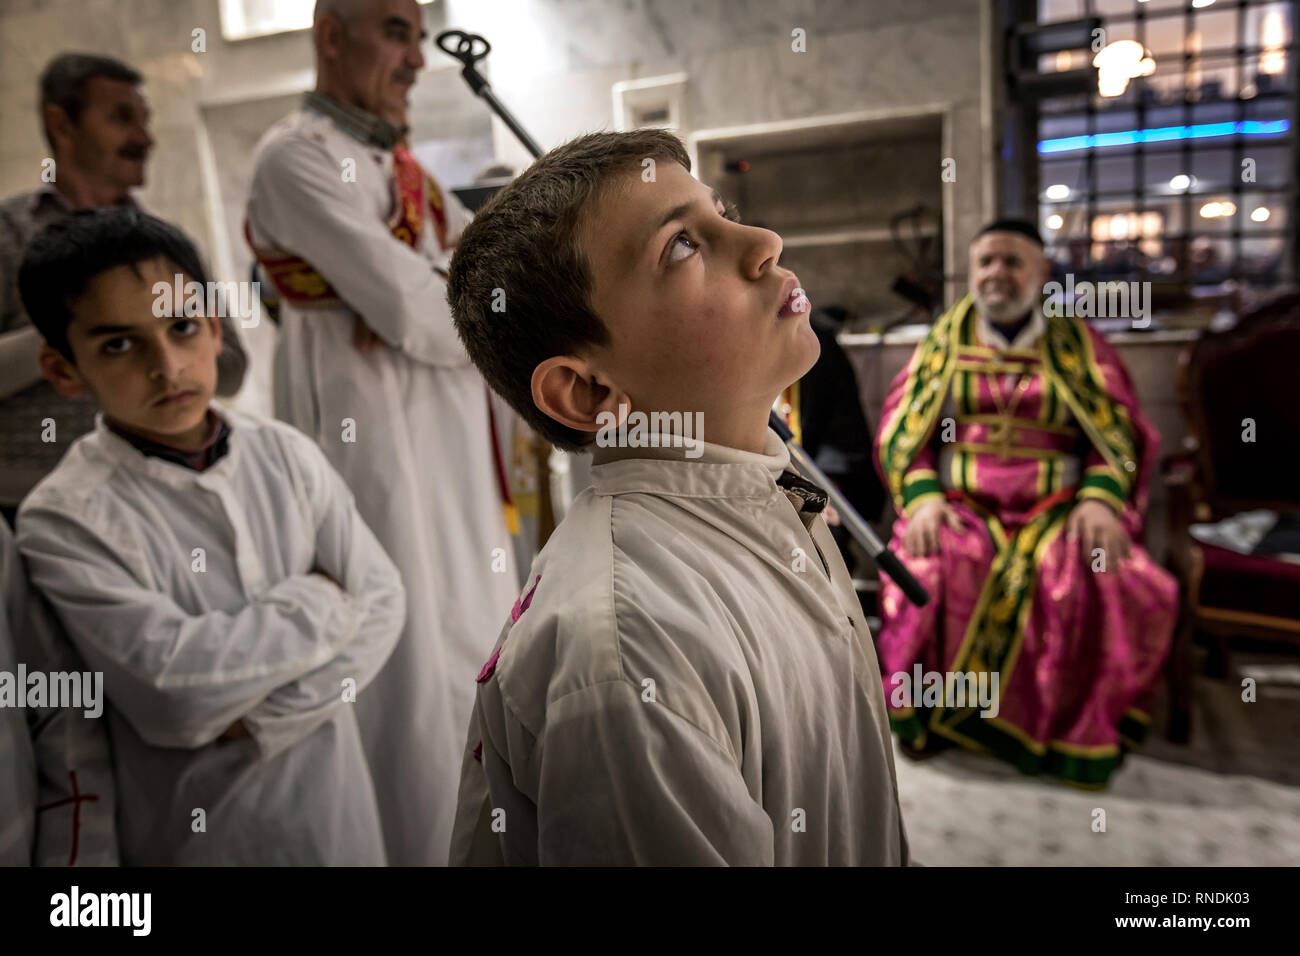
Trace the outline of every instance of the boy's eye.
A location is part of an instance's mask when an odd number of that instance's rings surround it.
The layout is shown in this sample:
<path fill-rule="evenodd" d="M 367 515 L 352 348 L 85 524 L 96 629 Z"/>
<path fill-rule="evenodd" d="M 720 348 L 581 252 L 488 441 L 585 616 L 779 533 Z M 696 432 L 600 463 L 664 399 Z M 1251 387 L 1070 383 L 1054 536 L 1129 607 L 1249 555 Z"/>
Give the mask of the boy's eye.
<path fill-rule="evenodd" d="M 108 355 L 119 355 L 124 353 L 129 350 L 131 343 L 129 339 L 124 337 L 114 337 L 104 341 L 101 346 L 101 353 Z"/>
<path fill-rule="evenodd" d="M 172 328 L 173 332 L 183 337 L 187 337 L 196 334 L 199 329 L 199 325 L 197 321 L 191 318 L 182 318 L 174 322 Z"/>
<path fill-rule="evenodd" d="M 673 239 L 669 254 L 669 262 L 671 263 L 684 260 L 690 257 L 698 248 L 692 239 L 684 232 L 679 234 Z M 690 251 L 684 255 L 677 255 L 676 252 L 680 248 L 679 243 L 684 243 Z"/>

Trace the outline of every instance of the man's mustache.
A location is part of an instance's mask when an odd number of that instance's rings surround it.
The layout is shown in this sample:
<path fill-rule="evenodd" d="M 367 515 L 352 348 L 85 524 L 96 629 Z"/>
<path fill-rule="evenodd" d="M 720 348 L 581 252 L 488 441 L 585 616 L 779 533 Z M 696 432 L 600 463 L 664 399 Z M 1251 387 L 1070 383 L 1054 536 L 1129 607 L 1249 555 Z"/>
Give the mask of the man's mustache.
<path fill-rule="evenodd" d="M 128 145 L 120 149 L 118 155 L 122 158 L 132 160 L 141 160 L 147 157 L 149 151 L 149 147 L 141 145 Z"/>

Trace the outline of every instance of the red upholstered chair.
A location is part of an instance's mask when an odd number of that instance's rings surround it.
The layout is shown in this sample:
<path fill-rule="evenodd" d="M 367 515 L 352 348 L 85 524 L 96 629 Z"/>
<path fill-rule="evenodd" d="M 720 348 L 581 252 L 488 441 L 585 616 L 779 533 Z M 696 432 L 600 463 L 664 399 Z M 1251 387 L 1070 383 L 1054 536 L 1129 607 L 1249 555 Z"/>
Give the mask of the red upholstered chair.
<path fill-rule="evenodd" d="M 1211 670 L 1223 677 L 1228 671 L 1229 641 L 1235 636 L 1300 644 L 1300 566 L 1276 558 L 1244 554 L 1197 541 L 1188 531 L 1192 523 L 1217 521 L 1248 510 L 1263 509 L 1300 514 L 1300 294 L 1286 294 L 1245 315 L 1231 330 L 1204 333 L 1180 358 L 1178 390 L 1189 432 L 1185 450 L 1161 463 L 1168 494 L 1169 568 L 1180 581 L 1181 615 L 1169 661 L 1170 699 L 1168 739 L 1184 743 L 1189 737 L 1193 683 L 1192 648 L 1198 631 L 1212 639 Z M 1245 418 L 1255 422 L 1255 442 L 1243 441 Z"/>

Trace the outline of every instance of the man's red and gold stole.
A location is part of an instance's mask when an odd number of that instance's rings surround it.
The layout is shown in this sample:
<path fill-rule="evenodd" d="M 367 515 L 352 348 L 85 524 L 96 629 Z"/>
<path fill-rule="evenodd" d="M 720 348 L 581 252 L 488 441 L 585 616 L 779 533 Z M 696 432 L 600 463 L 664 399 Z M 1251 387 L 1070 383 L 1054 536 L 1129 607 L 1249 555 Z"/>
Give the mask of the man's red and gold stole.
<path fill-rule="evenodd" d="M 393 155 L 394 212 L 386 224 L 394 238 L 414 249 L 419 248 L 424 226 L 423 210 L 427 204 L 433 221 L 434 235 L 442 251 L 448 250 L 446 213 L 442 194 L 434 179 L 419 163 L 405 146 L 396 146 Z M 281 299 L 300 307 L 333 307 L 343 303 L 337 292 L 324 276 L 300 256 L 270 247 L 255 245 L 246 219 L 244 229 L 246 239 L 265 275 L 272 283 Z M 507 526 L 511 534 L 519 534 L 519 512 L 513 501 L 502 459 L 501 445 L 490 390 L 487 395 L 489 427 L 494 468 Z"/>
<path fill-rule="evenodd" d="M 419 248 L 424 222 L 423 209 L 427 206 L 432 216 L 436 239 L 444 252 L 448 248 L 446 215 L 442 195 L 433 177 L 426 172 L 407 148 L 398 145 L 393 152 L 394 212 L 386 224 L 394 238 L 414 249 Z M 246 219 L 244 229 L 246 239 L 265 276 L 269 279 L 281 299 L 301 307 L 337 306 L 341 300 L 334 288 L 310 263 L 295 254 L 254 243 Z"/>

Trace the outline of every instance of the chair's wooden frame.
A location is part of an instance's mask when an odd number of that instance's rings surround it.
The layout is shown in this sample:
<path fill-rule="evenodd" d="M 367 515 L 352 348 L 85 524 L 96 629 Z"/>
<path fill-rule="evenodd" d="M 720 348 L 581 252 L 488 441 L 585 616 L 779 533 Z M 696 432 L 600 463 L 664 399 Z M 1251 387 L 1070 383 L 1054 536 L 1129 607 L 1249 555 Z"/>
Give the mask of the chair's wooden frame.
<path fill-rule="evenodd" d="M 1300 330 L 1300 293 L 1287 293 L 1251 312 L 1229 330 L 1204 334 L 1183 353 L 1179 361 L 1178 394 L 1187 425 L 1186 449 L 1164 459 L 1161 469 L 1168 494 L 1169 568 L 1180 584 L 1180 614 L 1167 669 L 1170 693 L 1167 738 L 1178 743 L 1190 740 L 1193 690 L 1193 647 L 1198 631 L 1212 637 L 1213 645 L 1207 669 L 1211 676 L 1224 677 L 1229 671 L 1229 641 L 1236 636 L 1300 645 L 1300 620 L 1204 606 L 1198 600 L 1204 568 L 1200 551 L 1194 544 L 1189 528 L 1195 521 L 1215 521 L 1246 510 L 1263 508 L 1300 513 L 1300 486 L 1295 500 L 1245 499 L 1221 495 L 1215 477 L 1215 451 L 1204 437 L 1210 434 L 1200 371 L 1207 360 L 1223 350 L 1240 348 L 1262 333 L 1271 333 L 1280 324 L 1291 324 Z"/>

